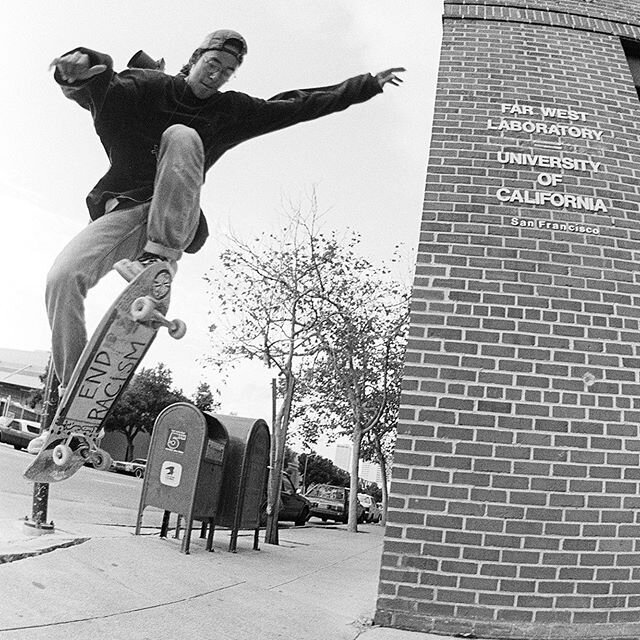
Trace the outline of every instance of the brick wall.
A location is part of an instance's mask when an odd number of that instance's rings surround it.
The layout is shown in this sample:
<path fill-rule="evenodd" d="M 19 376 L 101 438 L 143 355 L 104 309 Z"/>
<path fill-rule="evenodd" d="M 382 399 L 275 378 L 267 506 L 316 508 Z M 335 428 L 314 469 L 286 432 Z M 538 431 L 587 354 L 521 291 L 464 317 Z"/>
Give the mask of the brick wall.
<path fill-rule="evenodd" d="M 445 0 L 444 33 L 412 308 L 412 319 L 376 619 L 381 625 L 447 634 L 471 633 L 484 638 L 640 638 L 640 168 L 640 105 L 619 36 L 640 39 L 640 0 Z"/>

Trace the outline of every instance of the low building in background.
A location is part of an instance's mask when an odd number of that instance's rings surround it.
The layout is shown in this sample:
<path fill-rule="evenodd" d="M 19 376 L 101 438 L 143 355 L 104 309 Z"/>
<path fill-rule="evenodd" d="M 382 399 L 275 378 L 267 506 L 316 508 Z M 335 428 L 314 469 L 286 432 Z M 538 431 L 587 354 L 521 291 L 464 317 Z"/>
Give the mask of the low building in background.
<path fill-rule="evenodd" d="M 40 400 L 31 406 L 35 395 L 44 389 L 44 379 L 50 355 L 47 351 L 31 351 L 0 348 L 0 416 L 12 415 L 16 418 L 39 421 L 42 405 Z"/>

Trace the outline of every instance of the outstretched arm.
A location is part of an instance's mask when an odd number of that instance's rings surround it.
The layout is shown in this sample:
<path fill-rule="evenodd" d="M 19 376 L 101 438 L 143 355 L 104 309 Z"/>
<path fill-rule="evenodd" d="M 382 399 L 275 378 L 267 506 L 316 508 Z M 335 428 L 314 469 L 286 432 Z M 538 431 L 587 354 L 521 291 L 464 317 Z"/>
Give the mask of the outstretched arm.
<path fill-rule="evenodd" d="M 386 84 L 391 84 L 395 86 L 399 86 L 404 80 L 396 74 L 406 71 L 405 67 L 395 67 L 380 72 L 375 75 L 375 77 L 379 84 L 382 90 Z"/>
<path fill-rule="evenodd" d="M 268 100 L 263 100 L 238 93 L 228 92 L 234 101 L 233 111 L 236 122 L 231 133 L 235 144 L 251 138 L 344 110 L 351 106 L 368 100 L 382 92 L 379 82 L 370 74 L 364 74 L 346 80 L 337 85 L 288 91 L 274 96 Z"/>

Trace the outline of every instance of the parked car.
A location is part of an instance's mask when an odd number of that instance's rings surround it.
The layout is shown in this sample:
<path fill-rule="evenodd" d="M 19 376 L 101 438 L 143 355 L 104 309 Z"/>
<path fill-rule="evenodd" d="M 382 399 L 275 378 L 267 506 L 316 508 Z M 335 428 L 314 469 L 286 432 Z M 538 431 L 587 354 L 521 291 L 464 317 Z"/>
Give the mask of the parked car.
<path fill-rule="evenodd" d="M 143 458 L 139 458 L 128 462 L 114 460 L 112 463 L 111 470 L 117 472 L 133 475 L 138 478 L 143 478 L 145 473 L 147 460 Z"/>
<path fill-rule="evenodd" d="M 12 446 L 16 449 L 26 449 L 30 441 L 37 437 L 40 433 L 40 423 L 31 421 L 4 416 L 0 418 L 0 441 Z"/>
<path fill-rule="evenodd" d="M 364 518 L 364 522 L 379 522 L 381 518 L 381 511 L 371 495 L 362 493 L 358 493 L 358 499 L 362 505 L 365 513 Z"/>
<path fill-rule="evenodd" d="M 349 488 L 322 484 L 311 486 L 305 495 L 311 501 L 311 507 L 310 511 L 311 515 L 321 518 L 325 522 L 328 520 L 345 523 L 348 521 L 349 501 Z M 357 502 L 357 522 L 364 522 L 364 509 L 358 500 Z"/>
<path fill-rule="evenodd" d="M 278 521 L 293 521 L 296 526 L 301 526 L 305 525 L 310 516 L 311 504 L 308 499 L 297 491 L 289 475 L 285 472 L 283 475 L 280 499 L 280 508 L 278 516 Z M 263 526 L 266 522 L 266 501 L 262 507 L 261 522 Z"/>
<path fill-rule="evenodd" d="M 382 504 L 374 501 L 370 510 L 370 522 L 377 523 L 381 522 L 382 516 Z"/>
<path fill-rule="evenodd" d="M 380 522 L 382 520 L 383 514 L 383 503 L 381 502 L 377 502 L 376 505 L 377 512 L 378 514 L 376 522 Z"/>

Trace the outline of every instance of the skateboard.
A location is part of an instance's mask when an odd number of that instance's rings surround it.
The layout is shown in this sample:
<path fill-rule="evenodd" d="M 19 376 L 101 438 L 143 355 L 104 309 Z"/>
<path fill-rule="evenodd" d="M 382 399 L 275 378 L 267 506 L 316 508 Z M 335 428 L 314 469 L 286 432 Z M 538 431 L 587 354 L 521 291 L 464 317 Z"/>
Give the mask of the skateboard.
<path fill-rule="evenodd" d="M 103 425 L 114 405 L 127 386 L 138 366 L 151 345 L 160 327 L 165 325 L 174 339 L 183 338 L 187 326 L 180 320 L 169 320 L 164 316 L 168 310 L 173 273 L 166 262 L 157 262 L 142 270 L 138 263 L 123 259 L 114 267 L 129 283 L 109 308 L 84 349 L 58 407 L 50 428 L 49 434 L 41 449 L 23 474 L 26 479 L 41 483 L 57 482 L 69 478 L 89 461 L 97 468 L 109 468 L 112 459 L 98 447 Z"/>

